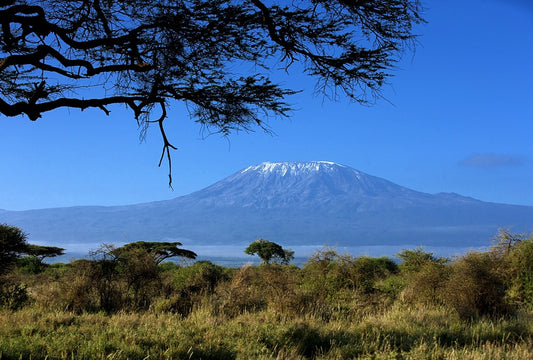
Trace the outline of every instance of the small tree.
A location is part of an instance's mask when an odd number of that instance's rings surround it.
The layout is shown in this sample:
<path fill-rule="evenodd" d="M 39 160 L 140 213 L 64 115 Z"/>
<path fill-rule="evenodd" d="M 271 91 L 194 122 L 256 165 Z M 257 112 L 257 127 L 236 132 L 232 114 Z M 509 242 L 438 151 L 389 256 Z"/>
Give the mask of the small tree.
<path fill-rule="evenodd" d="M 23 269 L 24 272 L 35 274 L 42 272 L 48 265 L 44 263 L 44 259 L 46 258 L 59 256 L 64 254 L 65 249 L 57 247 L 49 246 L 44 246 L 29 244 L 24 252 L 28 256 L 25 256 L 19 259 L 18 264 L 19 269 Z"/>
<path fill-rule="evenodd" d="M 113 250 L 112 254 L 116 256 L 120 265 L 120 271 L 126 280 L 128 288 L 133 291 L 135 305 L 139 308 L 148 308 L 151 301 L 151 295 L 159 291 L 160 272 L 158 265 L 165 260 L 174 257 L 180 257 L 190 259 L 195 259 L 197 254 L 189 250 L 179 248 L 182 244 L 179 242 L 148 242 L 140 241 L 138 242 L 130 243 Z"/>
<path fill-rule="evenodd" d="M 113 250 L 114 255 L 120 258 L 124 258 L 139 255 L 147 255 L 154 261 L 155 265 L 159 265 L 164 260 L 174 257 L 180 257 L 190 259 L 196 259 L 197 254 L 189 250 L 179 248 L 182 244 L 179 242 L 151 242 L 137 241 L 139 242 L 130 243 Z"/>
<path fill-rule="evenodd" d="M 279 245 L 273 242 L 260 238 L 250 244 L 244 251 L 247 255 L 256 255 L 260 257 L 261 263 L 265 264 L 269 264 L 273 260 L 282 264 L 288 264 L 294 257 L 294 251 L 288 249 L 284 249 Z"/>
<path fill-rule="evenodd" d="M 0 224 L 0 275 L 6 272 L 16 261 L 19 256 L 27 251 L 28 244 L 26 243 L 27 235 L 18 227 L 5 224 Z"/>
<path fill-rule="evenodd" d="M 45 258 L 54 257 L 64 255 L 65 248 L 50 246 L 44 246 L 29 244 L 24 252 L 28 255 L 37 258 L 41 262 L 43 262 Z"/>
<path fill-rule="evenodd" d="M 405 249 L 398 253 L 397 257 L 402 260 L 402 262 L 399 267 L 403 271 L 408 273 L 413 272 L 417 272 L 421 270 L 424 266 L 430 263 L 439 264 L 443 265 L 449 262 L 449 259 L 444 257 L 435 257 L 432 252 L 425 252 L 422 246 L 415 249 Z"/>

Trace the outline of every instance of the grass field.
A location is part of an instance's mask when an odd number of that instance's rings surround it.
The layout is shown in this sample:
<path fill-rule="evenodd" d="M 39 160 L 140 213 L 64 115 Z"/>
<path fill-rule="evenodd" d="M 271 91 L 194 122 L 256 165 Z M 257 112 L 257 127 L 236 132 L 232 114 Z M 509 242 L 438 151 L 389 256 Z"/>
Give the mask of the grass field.
<path fill-rule="evenodd" d="M 168 313 L 156 314 L 152 313 L 84 314 L 77 315 L 67 312 L 40 312 L 32 309 L 0 313 L 0 359 L 305 359 L 513 359 L 520 360 L 533 358 L 533 317 L 531 313 L 498 320 L 484 319 L 473 322 L 464 322 L 441 309 L 395 307 L 383 313 L 356 318 L 350 317 L 338 317 L 326 320 L 314 316 L 284 317 L 271 310 L 242 314 L 231 318 L 213 315 L 211 308 L 199 306 L 186 317 Z"/>
<path fill-rule="evenodd" d="M 480 359 L 533 359 L 533 241 L 531 237 L 511 244 L 497 245 L 485 252 L 474 252 L 449 261 L 418 249 L 403 251 L 400 265 L 387 258 L 355 257 L 326 248 L 311 256 L 302 267 L 287 265 L 265 265 L 228 268 L 203 261 L 187 266 L 164 263 L 157 265 L 140 255 L 127 261 L 86 260 L 37 268 L 26 260 L 2 278 L 0 297 L 0 359 Z"/>

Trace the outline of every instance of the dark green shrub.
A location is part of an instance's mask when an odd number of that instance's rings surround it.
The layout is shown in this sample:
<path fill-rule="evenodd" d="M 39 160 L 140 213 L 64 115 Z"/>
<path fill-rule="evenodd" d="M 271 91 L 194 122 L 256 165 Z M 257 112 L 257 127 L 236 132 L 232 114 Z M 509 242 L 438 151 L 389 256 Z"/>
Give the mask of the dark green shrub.
<path fill-rule="evenodd" d="M 167 272 L 179 270 L 180 266 L 174 262 L 170 261 L 166 261 L 161 263 L 158 265 L 160 271 L 163 272 Z"/>
<path fill-rule="evenodd" d="M 18 227 L 5 224 L 0 224 L 0 275 L 7 273 L 10 270 L 12 266 L 16 264 L 17 258 L 27 250 L 28 245 L 26 241 L 27 235 Z"/>
<path fill-rule="evenodd" d="M 395 275 L 388 276 L 376 283 L 376 288 L 381 292 L 388 295 L 392 299 L 396 299 L 406 287 L 408 285 L 408 281 L 405 277 L 398 274 L 393 274 Z"/>
<path fill-rule="evenodd" d="M 31 256 L 26 256 L 18 259 L 17 262 L 17 266 L 19 270 L 22 274 L 33 274 L 33 275 L 41 273 L 47 269 L 48 264 L 42 262 L 39 258 Z"/>
<path fill-rule="evenodd" d="M 354 282 L 356 289 L 365 293 L 368 293 L 374 291 L 376 281 L 387 277 L 398 272 L 398 266 L 390 259 L 386 257 L 375 258 L 366 256 L 362 256 L 353 260 L 350 265 L 351 270 L 349 276 Z"/>
<path fill-rule="evenodd" d="M 228 276 L 225 270 L 222 266 L 216 265 L 208 261 L 198 261 L 191 266 L 183 267 L 176 269 L 174 276 L 176 286 L 178 291 L 182 291 L 183 290 L 192 293 L 198 294 L 203 293 L 208 294 L 212 293 L 219 282 L 228 280 Z"/>
<path fill-rule="evenodd" d="M 0 308 L 12 310 L 17 310 L 21 308 L 27 304 L 29 300 L 29 296 L 27 290 L 27 286 L 11 278 L 2 277 L 4 278 L 0 278 Z"/>

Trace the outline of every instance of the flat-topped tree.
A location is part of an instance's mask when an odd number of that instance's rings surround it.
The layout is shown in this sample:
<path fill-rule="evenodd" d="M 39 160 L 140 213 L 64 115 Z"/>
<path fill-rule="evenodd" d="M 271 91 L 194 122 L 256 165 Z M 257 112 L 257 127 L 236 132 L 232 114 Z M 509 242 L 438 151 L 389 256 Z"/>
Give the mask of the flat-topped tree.
<path fill-rule="evenodd" d="M 59 256 L 64 255 L 65 248 L 49 246 L 44 246 L 29 244 L 24 252 L 26 254 L 33 257 L 37 258 L 41 262 L 46 258 Z"/>
<path fill-rule="evenodd" d="M 366 102 L 376 99 L 404 50 L 412 47 L 416 37 L 413 33 L 413 26 L 424 21 L 420 15 L 422 9 L 419 0 L 299 0 L 291 1 L 257 0 L 135 0 L 113 1 L 87 0 L 0 0 L 0 113 L 6 116 L 25 116 L 35 121 L 45 113 L 60 108 L 99 109 L 109 116 L 112 105 L 120 104 L 130 109 L 143 131 L 153 122 L 159 127 L 163 142 L 162 160 L 167 157 L 171 174 L 170 149 L 176 149 L 168 140 L 163 127 L 169 105 L 174 101 L 185 102 L 192 119 L 211 132 L 219 132 L 225 135 L 238 130 L 268 129 L 263 120 L 271 116 L 286 116 L 292 108 L 284 98 L 296 92 L 273 83 L 270 77 L 277 72 L 287 73 L 295 65 L 295 71 L 316 78 L 316 91 L 334 99 L 340 91 L 356 102 Z"/>
<path fill-rule="evenodd" d="M 250 244 L 244 251 L 247 255 L 256 255 L 260 257 L 261 263 L 269 265 L 271 261 L 277 262 L 283 264 L 288 264 L 294 257 L 294 252 L 290 249 L 283 249 L 280 245 L 270 241 L 260 238 Z"/>
<path fill-rule="evenodd" d="M 137 241 L 139 242 L 130 243 L 115 249 L 111 252 L 116 256 L 125 258 L 137 255 L 147 255 L 151 257 L 156 265 L 158 265 L 165 260 L 174 257 L 181 257 L 191 259 L 196 259 L 197 254 L 189 250 L 178 248 L 183 245 L 179 242 L 151 242 Z"/>

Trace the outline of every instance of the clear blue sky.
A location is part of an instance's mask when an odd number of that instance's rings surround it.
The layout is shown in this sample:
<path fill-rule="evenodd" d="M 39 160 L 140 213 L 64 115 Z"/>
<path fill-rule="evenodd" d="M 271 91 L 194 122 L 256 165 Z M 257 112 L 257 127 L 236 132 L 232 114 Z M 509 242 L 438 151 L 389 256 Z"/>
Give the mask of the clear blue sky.
<path fill-rule="evenodd" d="M 271 136 L 261 132 L 236 134 L 227 139 L 214 135 L 203 139 L 199 127 L 191 122 L 183 108 L 177 105 L 172 107 L 167 125 L 169 138 L 180 149 L 173 153 L 174 192 L 167 187 L 167 166 L 157 167 L 162 144 L 156 127 L 149 132 L 145 142 L 140 143 L 136 123 L 129 112 L 115 106 L 109 118 L 99 111 L 54 111 L 36 122 L 21 118 L 0 118 L 0 209 L 16 210 L 79 205 L 119 205 L 169 199 L 201 189 L 247 166 L 265 161 L 298 161 L 325 160 L 337 162 L 416 190 L 430 193 L 453 192 L 487 201 L 533 206 L 533 10 L 531 0 L 432 0 L 425 2 L 427 24 L 416 29 L 422 35 L 415 56 L 407 55 L 383 95 L 390 101 L 380 101 L 374 106 L 364 107 L 344 101 L 330 103 L 312 95 L 312 83 L 293 70 L 288 85 L 306 91 L 288 100 L 298 109 L 289 120 L 271 120 L 270 125 L 277 135 Z"/>

